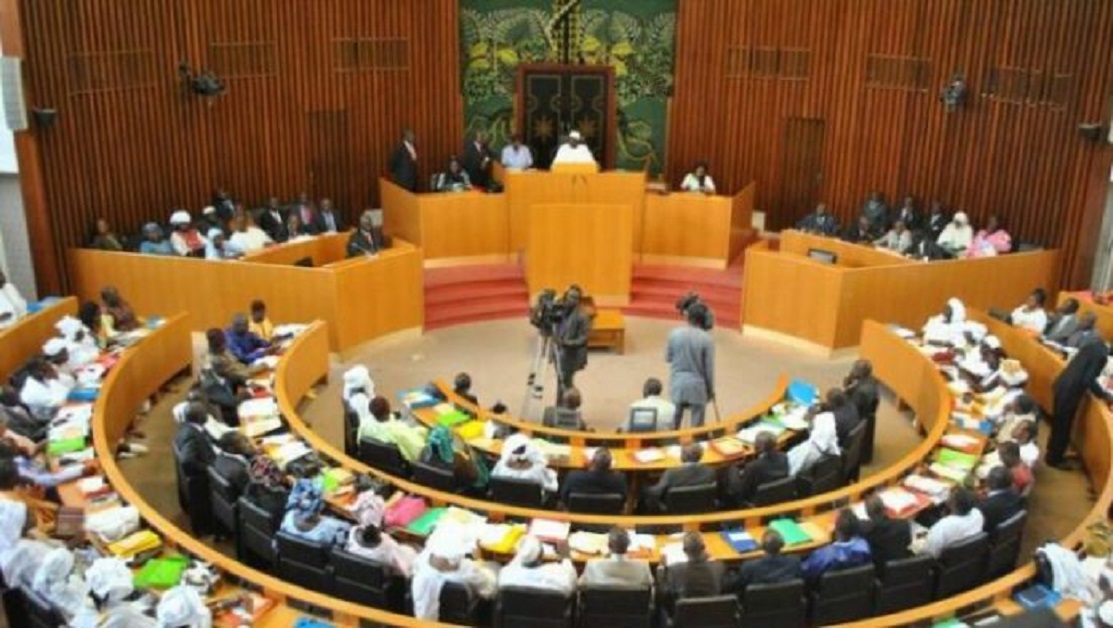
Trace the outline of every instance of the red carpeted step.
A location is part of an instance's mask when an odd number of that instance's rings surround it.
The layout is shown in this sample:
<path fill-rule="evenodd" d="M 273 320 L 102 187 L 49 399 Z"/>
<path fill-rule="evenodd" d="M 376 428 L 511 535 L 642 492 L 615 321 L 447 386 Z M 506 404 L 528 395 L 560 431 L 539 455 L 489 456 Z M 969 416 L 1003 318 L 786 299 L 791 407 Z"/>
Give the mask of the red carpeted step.
<path fill-rule="evenodd" d="M 525 282 L 505 281 L 483 281 L 479 282 L 455 283 L 436 287 L 431 289 L 427 287 L 425 293 L 426 307 L 441 305 L 454 302 L 469 301 L 478 297 L 484 298 L 493 297 L 508 299 L 516 299 L 523 303 L 528 302 L 528 290 Z"/>
<path fill-rule="evenodd" d="M 444 268 L 430 268 L 425 270 L 425 283 L 427 288 L 470 282 L 515 281 L 525 283 L 524 269 L 519 264 L 485 264 L 483 265 L 467 265 Z"/>
<path fill-rule="evenodd" d="M 633 280 L 636 282 L 643 279 L 684 284 L 711 286 L 718 286 L 732 289 L 742 287 L 742 266 L 733 266 L 725 270 L 641 264 L 635 264 L 633 270 Z"/>
<path fill-rule="evenodd" d="M 525 317 L 528 313 L 528 293 L 522 268 L 517 264 L 489 264 L 485 265 L 470 265 L 447 268 L 431 268 L 425 270 L 425 329 L 430 330 L 459 324 L 504 318 Z"/>

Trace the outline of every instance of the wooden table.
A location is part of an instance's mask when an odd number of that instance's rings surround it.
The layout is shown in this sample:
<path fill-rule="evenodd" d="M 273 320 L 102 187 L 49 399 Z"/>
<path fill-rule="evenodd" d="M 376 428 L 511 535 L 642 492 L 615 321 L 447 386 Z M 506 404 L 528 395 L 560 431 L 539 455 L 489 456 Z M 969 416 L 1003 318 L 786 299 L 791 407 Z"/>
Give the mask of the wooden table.
<path fill-rule="evenodd" d="M 593 321 L 592 330 L 588 340 L 588 348 L 610 348 L 619 354 L 624 354 L 625 344 L 625 322 L 623 314 L 620 310 L 598 310 Z"/>

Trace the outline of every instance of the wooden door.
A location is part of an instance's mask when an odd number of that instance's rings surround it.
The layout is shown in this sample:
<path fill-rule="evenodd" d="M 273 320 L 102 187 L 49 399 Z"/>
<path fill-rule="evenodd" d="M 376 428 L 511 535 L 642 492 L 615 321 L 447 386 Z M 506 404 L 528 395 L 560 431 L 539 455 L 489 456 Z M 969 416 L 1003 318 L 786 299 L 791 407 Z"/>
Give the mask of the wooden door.
<path fill-rule="evenodd" d="M 785 120 L 784 140 L 782 146 L 779 200 L 776 206 L 766 219 L 766 230 L 779 230 L 792 226 L 802 217 L 813 210 L 818 201 L 822 182 L 823 149 L 825 130 L 824 119 L 791 117 Z"/>
<path fill-rule="evenodd" d="M 548 168 L 563 136 L 572 130 L 579 130 L 601 166 L 606 169 L 613 168 L 616 138 L 615 113 L 614 70 L 609 66 L 599 66 L 543 64 L 521 64 L 518 70 L 517 109 L 519 118 L 517 126 L 525 142 L 533 151 L 535 165 L 540 168 Z"/>
<path fill-rule="evenodd" d="M 315 202 L 325 197 L 331 199 L 334 207 L 342 211 L 347 223 L 351 225 L 351 219 L 360 208 L 352 204 L 361 202 L 359 196 L 352 193 L 352 181 L 349 156 L 350 144 L 348 111 L 343 109 L 309 111 L 309 138 L 310 154 L 308 178 L 310 193 Z M 362 192 L 369 195 L 369 189 Z"/>

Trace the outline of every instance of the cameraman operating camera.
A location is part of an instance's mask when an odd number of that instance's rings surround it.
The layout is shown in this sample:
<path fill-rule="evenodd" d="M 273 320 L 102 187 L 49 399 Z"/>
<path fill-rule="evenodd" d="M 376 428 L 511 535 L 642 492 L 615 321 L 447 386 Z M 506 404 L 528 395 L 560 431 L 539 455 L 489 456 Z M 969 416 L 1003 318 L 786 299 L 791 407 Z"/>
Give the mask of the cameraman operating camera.
<path fill-rule="evenodd" d="M 585 368 L 587 363 L 587 349 L 588 339 L 591 329 L 591 320 L 581 306 L 582 290 L 576 285 L 571 285 L 563 297 L 563 315 L 555 327 L 554 339 L 559 355 L 557 362 L 558 370 L 558 387 L 557 400 L 562 399 L 566 389 L 573 387 L 573 380 L 576 372 Z"/>

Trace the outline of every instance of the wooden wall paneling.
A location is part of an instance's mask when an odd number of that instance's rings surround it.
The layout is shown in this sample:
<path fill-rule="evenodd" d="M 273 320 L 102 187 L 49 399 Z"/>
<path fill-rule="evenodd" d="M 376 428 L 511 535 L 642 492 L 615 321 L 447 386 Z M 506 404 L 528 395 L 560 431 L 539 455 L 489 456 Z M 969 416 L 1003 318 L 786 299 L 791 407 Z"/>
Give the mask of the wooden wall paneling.
<path fill-rule="evenodd" d="M 296 0 L 137 0 L 125 3 L 102 0 L 4 0 L 0 13 L 6 48 L 23 36 L 28 105 L 57 107 L 60 115 L 54 128 L 29 133 L 30 144 L 19 150 L 27 187 L 34 183 L 33 165 L 42 162 L 42 203 L 26 192 L 29 222 L 43 248 L 35 260 L 42 285 L 52 292 L 65 291 L 69 281 L 53 261 L 64 258 L 66 249 L 87 242 L 93 216 L 104 215 L 123 233 L 135 232 L 147 221 L 165 222 L 174 207 L 184 207 L 197 214 L 219 184 L 250 206 L 260 205 L 272 194 L 288 201 L 301 191 L 330 196 L 352 221 L 365 206 L 377 204 L 377 177 L 386 171 L 387 158 L 405 125 L 415 128 L 423 179 L 462 146 L 458 63 L 458 8 L 453 0 Z M 227 93 L 213 102 L 182 91 L 177 66 L 184 60 L 193 71 L 212 70 L 225 82 Z"/>
<path fill-rule="evenodd" d="M 668 176 L 677 181 L 696 159 L 709 159 L 716 180 L 727 194 L 755 179 L 758 183 L 757 209 L 766 211 L 768 226 L 790 225 L 804 209 L 779 207 L 781 189 L 799 174 L 784 169 L 786 119 L 821 118 L 825 125 L 821 195 L 844 222 L 853 219 L 870 189 L 882 189 L 894 204 L 907 194 L 966 210 L 978 225 L 992 212 L 1000 215 L 1016 239 L 1063 249 L 1061 280 L 1071 285 L 1087 285 L 1095 245 L 1092 225 L 1100 219 L 1107 174 L 1113 161 L 1113 151 L 1106 143 L 1090 144 L 1077 135 L 1079 123 L 1107 120 L 1113 80 L 1113 1 L 912 0 L 896 3 L 879 0 L 835 0 L 819 3 L 802 0 L 688 0 L 679 6 L 676 87 L 670 113 Z M 948 114 L 938 97 L 954 71 L 964 73 L 969 89 L 966 107 Z"/>

